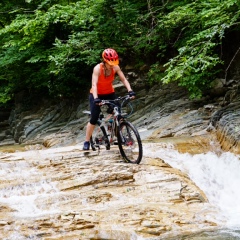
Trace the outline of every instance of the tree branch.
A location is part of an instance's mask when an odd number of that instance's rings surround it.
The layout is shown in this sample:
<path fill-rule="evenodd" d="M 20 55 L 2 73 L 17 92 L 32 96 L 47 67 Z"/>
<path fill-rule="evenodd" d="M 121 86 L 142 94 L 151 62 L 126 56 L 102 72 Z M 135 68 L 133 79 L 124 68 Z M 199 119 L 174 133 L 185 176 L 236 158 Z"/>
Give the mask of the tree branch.
<path fill-rule="evenodd" d="M 228 70 L 230 67 L 236 56 L 240 50 L 240 46 L 237 51 L 235 53 L 228 66 L 225 71 L 225 81 L 225 83 L 227 79 L 226 78 L 227 78 L 227 74 Z"/>

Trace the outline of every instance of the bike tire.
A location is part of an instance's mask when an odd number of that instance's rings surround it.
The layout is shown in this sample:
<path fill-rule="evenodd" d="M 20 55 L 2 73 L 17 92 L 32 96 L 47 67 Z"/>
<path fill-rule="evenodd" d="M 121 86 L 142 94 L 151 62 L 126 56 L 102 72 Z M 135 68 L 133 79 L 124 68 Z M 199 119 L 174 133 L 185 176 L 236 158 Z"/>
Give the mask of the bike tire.
<path fill-rule="evenodd" d="M 140 136 L 137 130 L 133 124 L 127 121 L 124 121 L 120 123 L 120 124 L 117 136 L 118 140 L 118 146 L 121 154 L 125 161 L 129 163 L 138 164 L 141 162 L 143 154 L 142 143 Z"/>
<path fill-rule="evenodd" d="M 110 143 L 107 135 L 106 130 L 104 126 L 97 126 L 99 127 L 95 127 L 95 128 L 92 135 L 90 139 L 90 144 L 93 151 L 96 151 L 97 147 L 99 150 L 101 145 L 102 145 L 106 147 L 106 150 L 110 150 Z"/>

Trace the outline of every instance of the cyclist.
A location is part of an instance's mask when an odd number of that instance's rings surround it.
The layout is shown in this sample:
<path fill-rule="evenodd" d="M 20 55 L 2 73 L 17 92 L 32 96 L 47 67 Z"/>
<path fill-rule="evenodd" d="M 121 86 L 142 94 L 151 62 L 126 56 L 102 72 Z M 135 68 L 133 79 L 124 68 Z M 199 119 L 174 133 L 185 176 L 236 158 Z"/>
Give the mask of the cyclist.
<path fill-rule="evenodd" d="M 93 70 L 92 79 L 92 86 L 90 90 L 89 99 L 91 115 L 90 121 L 88 123 L 86 129 L 86 136 L 85 141 L 83 146 L 83 150 L 89 150 L 90 144 L 90 138 L 96 125 L 97 121 L 100 111 L 100 105 L 102 99 L 114 100 L 116 97 L 113 85 L 113 82 L 115 78 L 115 74 L 117 73 L 121 81 L 127 89 L 128 93 L 131 97 L 135 97 L 135 94 L 131 88 L 130 84 L 121 70 L 119 66 L 119 58 L 117 52 L 113 49 L 109 48 L 102 51 L 102 57 L 103 61 L 95 66 Z"/>

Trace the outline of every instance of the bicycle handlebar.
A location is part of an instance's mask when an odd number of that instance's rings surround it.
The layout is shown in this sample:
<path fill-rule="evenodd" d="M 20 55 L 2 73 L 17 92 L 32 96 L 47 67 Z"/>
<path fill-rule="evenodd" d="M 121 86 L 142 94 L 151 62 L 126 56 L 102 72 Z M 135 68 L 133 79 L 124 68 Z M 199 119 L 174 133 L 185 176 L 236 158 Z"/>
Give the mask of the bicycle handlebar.
<path fill-rule="evenodd" d="M 101 103 L 97 104 L 98 105 L 101 107 L 104 105 L 106 105 L 111 108 L 113 108 L 112 110 L 116 108 L 118 109 L 118 115 L 124 116 L 125 118 L 129 117 L 132 113 L 133 112 L 133 108 L 132 106 L 128 101 L 135 98 L 135 96 L 130 97 L 129 95 L 124 95 L 126 96 L 115 98 L 117 99 L 111 100 L 101 100 Z M 123 108 L 125 103 L 129 104 L 130 114 L 128 110 L 128 113 L 122 113 L 122 108 Z"/>
<path fill-rule="evenodd" d="M 125 101 L 133 99 L 135 97 L 131 97 L 128 95 L 125 96 L 116 98 L 117 99 L 111 100 L 102 100 L 100 104 L 99 104 L 100 106 L 105 105 L 117 105 L 114 103 L 119 102 L 120 102 L 124 103 Z"/>

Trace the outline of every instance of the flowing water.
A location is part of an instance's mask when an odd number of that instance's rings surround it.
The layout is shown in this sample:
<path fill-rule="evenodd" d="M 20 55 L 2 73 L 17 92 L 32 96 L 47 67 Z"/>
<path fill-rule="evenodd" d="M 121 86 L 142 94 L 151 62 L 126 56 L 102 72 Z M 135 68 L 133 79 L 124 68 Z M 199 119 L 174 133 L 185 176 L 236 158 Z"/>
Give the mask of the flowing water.
<path fill-rule="evenodd" d="M 210 152 L 199 154 L 180 153 L 170 145 L 162 147 L 159 144 L 157 148 L 155 144 L 147 144 L 147 147 L 144 147 L 144 155 L 150 157 L 162 159 L 173 167 L 178 169 L 187 174 L 206 195 L 209 201 L 212 205 L 216 206 L 217 211 L 215 219 L 223 229 L 216 232 L 206 232 L 185 239 L 207 240 L 218 239 L 222 240 L 229 239 L 240 239 L 240 192 L 239 188 L 240 184 L 240 156 L 227 152 L 223 152 L 217 147 Z M 47 206 L 36 206 L 35 199 L 39 197 L 44 198 L 45 195 L 51 196 L 58 195 L 59 191 L 54 184 L 44 179 L 44 176 L 35 168 L 34 164 L 18 161 L 1 161 L 0 162 L 0 179 L 1 183 L 0 196 L 0 204 L 6 204 L 16 212 L 15 217 L 32 217 L 47 213 L 50 214 L 56 211 L 58 205 L 51 204 Z M 18 179 L 18 184 L 12 185 L 10 189 L 7 184 Z M 33 151 L 25 154 L 30 154 L 37 156 Z M 16 229 L 16 235 L 11 239 L 18 239 Z"/>
<path fill-rule="evenodd" d="M 186 153 L 182 154 L 177 151 L 169 144 L 167 147 L 161 148 L 162 147 L 149 146 L 145 151 L 145 155 L 153 157 L 161 158 L 171 166 L 180 170 L 188 175 L 191 179 L 206 195 L 210 203 L 214 206 L 216 206 L 217 212 L 215 219 L 222 228 L 221 232 L 215 233 L 206 233 L 191 239 L 240 239 L 240 155 L 235 155 L 229 152 L 222 152 L 219 147 L 214 145 L 211 152 L 200 154 L 194 154 L 194 155 Z"/>

